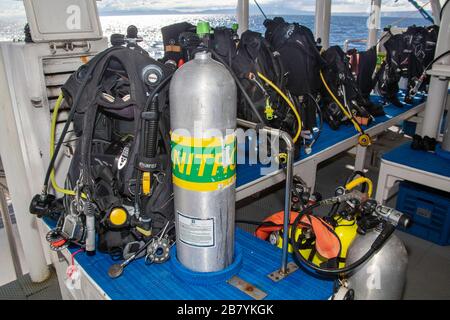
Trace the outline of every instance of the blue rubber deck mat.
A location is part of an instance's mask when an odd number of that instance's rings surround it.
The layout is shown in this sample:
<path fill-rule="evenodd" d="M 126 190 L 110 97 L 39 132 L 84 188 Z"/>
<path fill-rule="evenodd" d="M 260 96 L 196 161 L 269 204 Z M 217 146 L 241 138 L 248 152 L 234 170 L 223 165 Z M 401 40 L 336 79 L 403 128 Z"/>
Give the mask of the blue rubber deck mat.
<path fill-rule="evenodd" d="M 450 177 L 450 160 L 441 157 L 435 153 L 428 152 L 420 150 L 414 150 L 410 148 L 411 144 L 412 143 L 408 142 L 388 152 L 382 156 L 382 159 L 406 166 L 411 167 L 416 169 L 433 173 L 439 175 L 443 176 Z"/>
<path fill-rule="evenodd" d="M 109 278 L 107 274 L 109 267 L 116 262 L 109 255 L 98 252 L 93 256 L 87 256 L 83 251 L 75 256 L 75 260 L 111 299 L 116 300 L 253 300 L 250 296 L 230 285 L 226 281 L 207 283 L 193 283 L 191 279 L 182 280 L 176 274 L 176 270 L 173 262 L 169 261 L 163 264 L 146 265 L 144 259 L 140 259 L 133 262 L 126 267 L 121 277 L 114 279 Z M 321 300 L 328 299 L 333 293 L 334 283 L 333 279 L 325 278 L 305 269 L 300 269 L 279 282 L 273 282 L 267 275 L 280 268 L 281 258 L 281 250 L 265 241 L 260 240 L 251 234 L 237 228 L 236 233 L 236 245 L 242 256 L 242 263 L 236 276 L 267 293 L 266 300 Z M 172 254 L 170 259 L 176 258 Z M 77 251 L 74 247 L 71 252 Z"/>
<path fill-rule="evenodd" d="M 342 124 L 338 130 L 331 129 L 327 123 L 324 123 L 322 131 L 319 138 L 314 145 L 310 154 L 305 154 L 302 148 L 300 155 L 296 157 L 296 162 L 302 160 L 329 148 L 342 141 L 358 135 L 358 134 L 352 124 L 343 125 Z M 403 103 L 403 107 L 399 108 L 391 104 L 385 105 L 384 108 L 386 115 L 378 117 L 368 126 L 363 126 L 363 130 L 384 122 L 407 111 L 425 101 L 425 96 L 417 94 L 412 104 Z M 236 186 L 239 187 L 256 180 L 262 177 L 261 169 L 265 165 L 259 164 L 248 164 L 247 160 L 246 163 L 237 166 L 237 179 Z M 382 98 L 377 96 L 372 96 L 371 100 L 376 103 L 382 103 Z M 399 97 L 400 101 L 403 101 L 404 94 L 399 93 Z"/>

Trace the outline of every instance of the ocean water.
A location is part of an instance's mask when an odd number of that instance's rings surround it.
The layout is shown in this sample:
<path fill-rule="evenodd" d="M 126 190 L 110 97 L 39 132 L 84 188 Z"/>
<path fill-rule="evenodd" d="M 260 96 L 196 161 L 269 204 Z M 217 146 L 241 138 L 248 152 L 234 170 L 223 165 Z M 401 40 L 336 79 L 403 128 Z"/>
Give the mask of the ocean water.
<path fill-rule="evenodd" d="M 105 37 L 109 37 L 113 33 L 125 33 L 128 25 L 132 24 L 136 25 L 139 29 L 140 34 L 144 39 L 142 46 L 149 51 L 154 58 L 160 58 L 163 52 L 162 36 L 160 30 L 164 26 L 179 22 L 186 21 L 195 24 L 199 21 L 209 21 L 212 26 L 231 26 L 236 20 L 235 15 L 221 15 L 211 14 L 205 15 L 182 14 L 178 15 L 157 15 L 101 16 L 100 18 Z M 331 26 L 330 43 L 333 45 L 342 45 L 346 39 L 350 39 L 367 38 L 367 17 L 359 16 L 333 16 L 331 20 Z M 24 38 L 23 33 L 23 27 L 25 23 L 25 18 L 0 18 L 0 41 L 20 41 Z M 394 26 L 405 27 L 412 25 L 430 25 L 427 20 L 420 18 L 405 18 L 385 17 L 381 19 L 381 26 L 396 25 Z M 312 30 L 314 29 L 314 15 L 284 15 L 285 20 L 289 22 L 297 22 L 308 27 Z M 251 30 L 263 33 L 265 29 L 263 25 L 264 18 L 260 15 L 250 16 L 249 22 L 249 26 Z M 353 46 L 362 50 L 365 46 L 356 44 Z"/>

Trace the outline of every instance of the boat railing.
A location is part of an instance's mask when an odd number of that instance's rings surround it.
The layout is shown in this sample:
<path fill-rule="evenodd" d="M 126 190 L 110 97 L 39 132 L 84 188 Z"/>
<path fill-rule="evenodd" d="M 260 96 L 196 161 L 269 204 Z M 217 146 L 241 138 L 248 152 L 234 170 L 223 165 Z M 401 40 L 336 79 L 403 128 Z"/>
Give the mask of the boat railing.
<path fill-rule="evenodd" d="M 367 43 L 367 39 L 363 38 L 358 38 L 354 39 L 347 39 L 344 41 L 343 48 L 344 52 L 347 52 L 350 44 Z"/>

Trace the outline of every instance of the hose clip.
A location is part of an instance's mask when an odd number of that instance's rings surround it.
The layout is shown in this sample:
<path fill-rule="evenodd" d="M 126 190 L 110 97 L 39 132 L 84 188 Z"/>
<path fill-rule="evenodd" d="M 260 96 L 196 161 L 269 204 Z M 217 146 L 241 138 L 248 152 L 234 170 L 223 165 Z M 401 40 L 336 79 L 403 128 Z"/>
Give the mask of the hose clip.
<path fill-rule="evenodd" d="M 362 133 L 358 138 L 358 144 L 363 147 L 367 147 L 371 145 L 372 143 L 372 141 L 369 135 L 365 133 Z"/>

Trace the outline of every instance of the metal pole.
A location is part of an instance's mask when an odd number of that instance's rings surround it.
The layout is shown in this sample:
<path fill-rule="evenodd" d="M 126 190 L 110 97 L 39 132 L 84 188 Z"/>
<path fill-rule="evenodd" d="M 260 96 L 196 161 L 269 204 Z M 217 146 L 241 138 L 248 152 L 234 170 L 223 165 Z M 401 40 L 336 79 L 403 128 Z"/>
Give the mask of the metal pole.
<path fill-rule="evenodd" d="M 315 15 L 315 34 L 316 40 L 320 38 L 322 47 L 326 50 L 329 46 L 330 30 L 331 6 L 331 0 L 316 0 Z"/>
<path fill-rule="evenodd" d="M 259 129 L 263 130 L 271 135 L 275 135 L 284 140 L 286 144 L 287 154 L 287 167 L 286 172 L 285 195 L 284 209 L 283 228 L 282 261 L 280 271 L 281 274 L 287 274 L 288 270 L 287 266 L 288 262 L 289 228 L 291 203 L 291 195 L 293 179 L 293 174 L 294 154 L 295 146 L 293 140 L 289 134 L 283 131 L 265 126 Z M 240 119 L 237 119 L 238 126 L 244 127 L 257 130 L 258 125 L 252 122 Z"/>
<path fill-rule="evenodd" d="M 239 36 L 244 32 L 248 30 L 249 26 L 249 0 L 238 0 L 237 11 L 237 20 L 239 27 L 238 32 Z"/>
<path fill-rule="evenodd" d="M 283 227 L 283 235 L 282 258 L 282 265 L 280 270 L 282 274 L 286 274 L 288 270 L 287 271 L 288 257 L 289 233 L 290 214 L 291 204 L 291 198 L 293 178 L 293 173 L 294 143 L 290 135 L 283 131 L 280 131 L 280 137 L 285 141 L 288 155 L 287 158 L 287 166 L 286 175 L 285 194 L 284 214 Z"/>
<path fill-rule="evenodd" d="M 431 75 L 430 85 L 427 99 L 422 128 L 422 137 L 427 136 L 431 138 L 437 138 L 439 134 L 440 125 L 444 108 L 448 94 L 448 84 L 449 82 L 447 77 L 438 75 Z M 438 37 L 435 57 L 439 56 L 450 49 L 450 5 L 447 5 L 444 10 L 442 17 L 441 26 Z M 441 64 L 444 65 L 450 65 L 450 56 L 446 56 L 436 62 L 434 66 Z M 436 68 L 432 67 L 432 71 Z"/>
<path fill-rule="evenodd" d="M 446 122 L 443 136 L 443 140 L 441 146 L 442 150 L 449 152 L 450 152 L 450 112 L 447 112 Z"/>
<path fill-rule="evenodd" d="M 6 190 L 0 183 L 0 209 L 1 215 L 6 233 L 11 256 L 16 276 L 18 278 L 23 275 L 19 257 L 16 243 L 13 231 L 11 219 L 9 213 L 8 207 L 5 195 Z"/>
<path fill-rule="evenodd" d="M 378 41 L 378 33 L 380 29 L 381 6 L 381 0 L 372 0 L 371 3 L 371 9 L 368 24 L 369 30 L 367 46 L 368 49 L 376 45 Z"/>
<path fill-rule="evenodd" d="M 436 25 L 440 25 L 440 19 L 441 5 L 439 0 L 432 0 L 430 1 L 431 5 L 433 18 Z"/>

